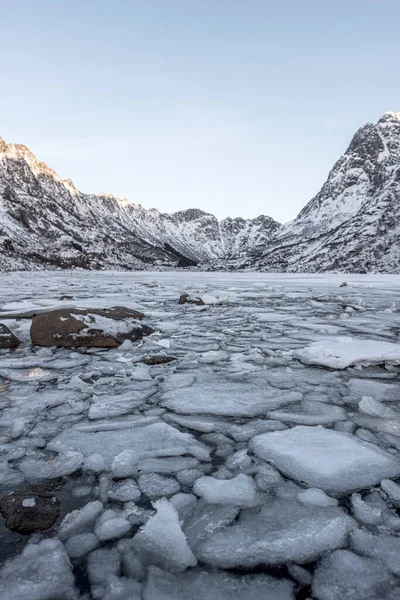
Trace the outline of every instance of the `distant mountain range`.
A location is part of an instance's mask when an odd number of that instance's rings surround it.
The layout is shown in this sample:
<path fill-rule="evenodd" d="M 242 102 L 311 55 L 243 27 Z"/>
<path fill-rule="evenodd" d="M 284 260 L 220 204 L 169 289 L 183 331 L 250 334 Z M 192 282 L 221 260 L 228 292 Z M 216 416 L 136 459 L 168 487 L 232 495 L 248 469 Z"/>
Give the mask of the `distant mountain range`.
<path fill-rule="evenodd" d="M 186 268 L 304 272 L 400 272 L 400 113 L 384 113 L 378 124 L 366 124 L 357 131 L 344 155 L 335 164 L 320 192 L 309 202 L 292 222 L 282 225 L 266 215 L 253 219 L 229 218 L 219 221 L 212 215 L 196 209 L 164 214 L 107 194 L 92 195 L 79 192 L 70 180 L 63 180 L 45 164 L 39 161 L 26 146 L 6 143 L 0 138 L 0 270 L 72 268 L 124 270 Z"/>

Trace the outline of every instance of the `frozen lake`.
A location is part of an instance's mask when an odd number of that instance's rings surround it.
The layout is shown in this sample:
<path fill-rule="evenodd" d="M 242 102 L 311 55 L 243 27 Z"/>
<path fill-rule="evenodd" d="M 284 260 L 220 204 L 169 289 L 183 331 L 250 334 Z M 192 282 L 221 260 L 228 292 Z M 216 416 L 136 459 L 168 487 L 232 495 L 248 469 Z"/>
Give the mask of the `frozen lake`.
<path fill-rule="evenodd" d="M 17 516 L 3 519 L 0 531 L 0 600 L 90 600 L 217 600 L 234 599 L 394 600 L 400 596 L 400 276 L 176 272 L 20 272 L 1 274 L 0 319 L 23 343 L 15 350 L 0 350 L 0 387 L 1 509 L 6 518 L 5 500 L 11 492 L 20 492 L 22 512 L 31 520 L 59 506 L 56 522 L 36 533 L 10 531 Z M 112 350 L 93 348 L 43 348 L 30 344 L 31 315 L 57 308 L 101 308 L 119 306 L 141 310 L 155 334 Z M 166 355 L 176 358 L 168 364 L 146 365 L 144 359 Z M 204 300 L 205 305 L 177 304 L 182 293 Z"/>

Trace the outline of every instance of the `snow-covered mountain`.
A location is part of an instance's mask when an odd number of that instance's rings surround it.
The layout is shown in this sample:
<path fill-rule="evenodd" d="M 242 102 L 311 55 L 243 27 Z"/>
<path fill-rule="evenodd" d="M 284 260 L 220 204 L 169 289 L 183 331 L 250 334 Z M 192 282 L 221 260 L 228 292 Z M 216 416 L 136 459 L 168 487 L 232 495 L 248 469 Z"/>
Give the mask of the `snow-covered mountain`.
<path fill-rule="evenodd" d="M 70 180 L 63 180 L 51 169 L 39 161 L 26 146 L 6 143 L 0 139 L 0 255 L 3 269 L 71 267 L 127 269 L 183 265 L 232 258 L 246 258 L 252 251 L 265 247 L 272 233 L 280 225 L 271 218 L 262 216 L 252 220 L 228 219 L 219 222 L 214 216 L 196 209 L 187 210 L 168 215 L 154 209 L 146 210 L 141 206 L 107 194 L 91 195 L 80 193 Z"/>
<path fill-rule="evenodd" d="M 164 214 L 107 194 L 91 195 L 79 192 L 70 180 L 63 180 L 51 169 L 41 162 L 24 145 L 6 144 L 0 137 L 0 269 L 64 268 L 77 267 L 97 269 L 148 269 L 201 264 L 207 268 L 236 268 L 284 271 L 400 272 L 400 113 L 387 113 L 375 124 L 366 124 L 358 130 L 344 155 L 337 161 L 320 192 L 307 204 L 294 221 L 283 225 L 266 216 L 246 220 L 238 218 L 219 221 L 212 215 L 196 209 Z"/>
<path fill-rule="evenodd" d="M 247 264 L 266 270 L 300 272 L 336 271 L 353 272 L 400 272 L 400 113 L 388 112 L 375 124 L 366 124 L 357 131 L 344 155 L 336 162 L 320 192 L 306 205 L 295 220 L 281 227 L 255 262 L 252 258 Z"/>

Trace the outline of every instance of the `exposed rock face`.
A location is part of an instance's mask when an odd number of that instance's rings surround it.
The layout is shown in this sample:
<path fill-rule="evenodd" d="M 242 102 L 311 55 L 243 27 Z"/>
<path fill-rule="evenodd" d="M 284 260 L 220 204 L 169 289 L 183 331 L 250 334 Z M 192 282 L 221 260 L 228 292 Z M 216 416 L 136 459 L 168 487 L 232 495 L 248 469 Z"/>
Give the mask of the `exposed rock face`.
<path fill-rule="evenodd" d="M 32 343 L 41 346 L 76 347 L 99 347 L 110 348 L 117 347 L 126 340 L 134 341 L 152 333 L 154 330 L 148 326 L 139 322 L 145 316 L 140 312 L 122 307 L 114 307 L 109 309 L 90 309 L 86 310 L 72 309 L 60 309 L 38 314 L 32 319 L 31 332 Z"/>
<path fill-rule="evenodd" d="M 0 349 L 14 348 L 20 345 L 20 341 L 4 324 L 0 323 Z"/>
<path fill-rule="evenodd" d="M 191 209 L 168 215 L 154 209 L 146 210 L 140 206 L 107 194 L 91 195 L 80 193 L 69 180 L 63 180 L 43 163 L 38 162 L 35 157 L 25 146 L 0 142 L 0 269 L 70 268 L 75 267 L 90 269 L 158 269 L 176 267 L 216 269 L 251 269 L 267 271 L 312 272 L 340 271 L 345 272 L 400 272 L 399 223 L 400 207 L 400 113 L 387 113 L 375 124 L 366 124 L 358 130 L 345 153 L 334 166 L 320 192 L 307 204 L 294 221 L 281 225 L 266 215 L 252 219 L 229 218 L 219 221 L 212 215 L 197 209 Z"/>

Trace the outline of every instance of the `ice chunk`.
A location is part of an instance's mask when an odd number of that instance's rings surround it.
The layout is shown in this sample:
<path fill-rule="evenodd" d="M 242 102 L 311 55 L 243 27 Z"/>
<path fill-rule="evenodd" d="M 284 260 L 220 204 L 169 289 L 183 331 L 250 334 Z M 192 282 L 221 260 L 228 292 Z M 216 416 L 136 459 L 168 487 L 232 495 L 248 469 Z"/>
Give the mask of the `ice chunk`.
<path fill-rule="evenodd" d="M 192 487 L 196 480 L 203 476 L 203 471 L 199 469 L 186 469 L 177 473 L 176 478 L 183 486 Z"/>
<path fill-rule="evenodd" d="M 354 378 L 347 383 L 350 392 L 355 398 L 360 399 L 366 395 L 371 396 L 376 400 L 381 402 L 398 400 L 398 385 L 371 380 L 370 378 L 366 380 Z"/>
<path fill-rule="evenodd" d="M 14 468 L 5 460 L 0 461 L 0 487 L 14 487 L 18 485 L 23 482 L 24 478 L 22 474 Z"/>
<path fill-rule="evenodd" d="M 177 575 L 153 567 L 149 569 L 149 574 L 144 593 L 143 600 L 234 600 L 238 599 L 249 600 L 294 600 L 293 583 L 283 579 L 279 580 L 265 574 L 240 576 L 224 572 L 212 572 L 196 569 L 189 572 Z"/>
<path fill-rule="evenodd" d="M 210 351 L 203 353 L 199 358 L 199 362 L 207 364 L 210 364 L 217 363 L 229 360 L 230 356 L 228 352 L 224 351 Z"/>
<path fill-rule="evenodd" d="M 189 516 L 191 515 L 197 504 L 197 498 L 192 494 L 178 493 L 171 498 L 170 502 L 177 512 L 180 520 L 182 522 Z"/>
<path fill-rule="evenodd" d="M 352 514 L 353 514 L 355 518 L 363 524 L 369 526 L 378 525 L 382 520 L 382 510 L 377 507 L 372 507 L 363 501 L 360 494 L 354 493 L 351 497 Z"/>
<path fill-rule="evenodd" d="M 222 422 L 215 417 L 199 416 L 195 416 L 193 415 L 189 416 L 177 415 L 170 413 L 163 418 L 169 422 L 173 424 L 175 423 L 186 428 L 197 431 L 205 433 L 210 433 L 217 430 L 221 427 L 226 427 L 226 424 Z"/>
<path fill-rule="evenodd" d="M 199 535 L 194 551 L 199 560 L 208 564 L 222 568 L 249 568 L 264 564 L 269 565 L 278 565 L 291 561 L 301 563 L 311 562 L 327 551 L 342 547 L 347 543 L 347 536 L 354 522 L 341 508 L 333 506 L 321 507 L 300 504 L 297 500 L 279 498 L 265 501 L 260 510 L 252 509 L 242 510 L 235 523 L 218 531 L 209 531 L 205 521 L 203 533 Z"/>
<path fill-rule="evenodd" d="M 327 495 L 323 490 L 316 488 L 310 488 L 300 491 L 297 496 L 300 502 L 304 504 L 308 504 L 316 506 L 323 506 L 336 505 L 338 504 L 338 500 Z"/>
<path fill-rule="evenodd" d="M 95 527 L 95 533 L 100 541 L 106 541 L 119 538 L 129 532 L 132 526 L 128 520 L 123 517 L 116 517 L 103 522 L 99 522 Z"/>
<path fill-rule="evenodd" d="M 198 468 L 199 462 L 196 458 L 190 457 L 169 457 L 165 458 L 153 458 L 141 460 L 138 466 L 138 470 L 141 474 L 148 473 L 155 473 L 174 474 L 186 469 Z"/>
<path fill-rule="evenodd" d="M 81 467 L 83 460 L 83 456 L 80 452 L 68 451 L 67 452 L 58 454 L 56 457 L 50 457 L 46 460 L 38 460 L 27 458 L 24 459 L 19 466 L 19 468 L 25 476 L 31 480 L 47 480 L 58 477 L 68 475 L 75 472 Z"/>
<path fill-rule="evenodd" d="M 376 432 L 381 432 L 390 434 L 394 436 L 400 436 L 400 413 L 398 417 L 387 418 L 375 417 L 363 415 L 359 413 L 354 416 L 353 419 L 354 422 L 361 427 L 369 429 Z"/>
<path fill-rule="evenodd" d="M 400 577 L 400 538 L 391 535 L 383 534 L 375 535 L 365 530 L 357 529 L 351 533 L 350 540 L 351 548 L 358 554 L 378 559 L 384 562 L 393 574 Z"/>
<path fill-rule="evenodd" d="M 313 597 L 319 600 L 378 600 L 385 600 L 387 593 L 395 586 L 394 579 L 383 562 L 372 558 L 361 557 L 347 550 L 337 550 L 322 560 L 316 570 L 312 587 Z"/>
<path fill-rule="evenodd" d="M 226 464 L 228 468 L 233 471 L 243 471 L 247 469 L 251 466 L 252 462 L 251 458 L 247 455 L 247 449 L 243 449 L 236 452 L 227 459 Z"/>
<path fill-rule="evenodd" d="M 386 418 L 394 417 L 396 416 L 400 417 L 398 413 L 391 408 L 386 406 L 379 401 L 375 400 L 370 396 L 363 396 L 361 401 L 359 403 L 359 409 L 364 413 L 368 415 Z"/>
<path fill-rule="evenodd" d="M 120 558 L 116 548 L 111 549 L 105 548 L 101 548 L 96 550 L 95 550 L 89 555 L 88 559 L 87 568 L 90 581 L 92 585 L 99 585 L 103 586 L 107 585 L 109 581 L 119 574 L 120 570 Z"/>
<path fill-rule="evenodd" d="M 284 483 L 284 480 L 277 469 L 266 463 L 266 464 L 258 467 L 256 477 L 255 476 L 256 483 L 259 488 L 264 491 L 269 491 L 275 488 L 279 485 Z"/>
<path fill-rule="evenodd" d="M 0 600 L 77 600 L 78 594 L 74 585 L 74 579 L 68 557 L 60 541 L 52 539 L 46 539 L 36 544 L 28 544 L 20 555 L 7 561 L 0 571 Z"/>
<path fill-rule="evenodd" d="M 109 470 L 113 461 L 122 451 L 127 450 L 132 451 L 138 460 L 142 458 L 166 456 L 179 456 L 187 453 L 189 447 L 206 448 L 191 435 L 181 432 L 166 423 L 157 422 L 147 425 L 120 429 L 117 434 L 113 431 L 81 431 L 76 427 L 66 429 L 48 444 L 48 448 L 52 450 L 62 449 L 80 452 L 85 456 L 89 456 L 94 453 L 98 453 L 102 455 Z"/>
<path fill-rule="evenodd" d="M 228 297 L 227 295 L 223 295 L 217 296 L 207 293 L 204 294 L 200 296 L 200 298 L 206 306 L 207 305 L 219 305 L 226 304 L 228 301 Z"/>
<path fill-rule="evenodd" d="M 137 453 L 132 450 L 124 450 L 115 457 L 112 463 L 111 467 L 114 478 L 123 478 L 131 476 L 137 473 L 138 465 L 138 460 Z"/>
<path fill-rule="evenodd" d="M 140 499 L 141 495 L 140 489 L 137 484 L 134 480 L 129 479 L 115 485 L 109 492 L 109 499 L 115 500 L 123 502 L 127 502 L 131 501 L 136 502 Z"/>
<path fill-rule="evenodd" d="M 258 434 L 270 431 L 274 431 L 287 429 L 288 426 L 275 420 L 257 419 L 248 422 L 244 424 L 233 424 L 228 427 L 227 431 L 232 438 L 238 442 L 248 441 L 251 438 Z"/>
<path fill-rule="evenodd" d="M 161 385 L 161 389 L 166 392 L 170 390 L 189 387 L 194 383 L 196 379 L 194 375 L 186 373 L 171 373 Z"/>
<path fill-rule="evenodd" d="M 207 503 L 214 504 L 232 504 L 243 507 L 250 506 L 254 506 L 257 500 L 257 487 L 252 477 L 244 474 L 241 474 L 229 480 L 219 480 L 214 477 L 204 476 L 197 480 L 193 488 L 194 493 L 199 496 L 204 498 Z"/>
<path fill-rule="evenodd" d="M 139 391 L 134 391 L 118 396 L 100 395 L 102 396 L 94 396 L 88 412 L 89 419 L 95 419 L 108 418 L 122 415 L 132 413 L 134 409 L 140 407 L 155 391 L 155 387 L 154 389 Z"/>
<path fill-rule="evenodd" d="M 136 535 L 134 539 L 134 543 L 135 547 L 146 555 L 148 562 L 156 565 L 171 571 L 182 571 L 197 564 L 196 558 L 193 554 L 188 544 L 179 522 L 178 514 L 174 507 L 165 499 L 161 499 L 154 503 L 157 512 L 142 528 Z"/>
<path fill-rule="evenodd" d="M 75 535 L 86 531 L 92 527 L 103 510 L 103 504 L 97 500 L 87 504 L 82 508 L 71 512 L 66 515 L 59 526 L 58 536 L 60 540 L 64 541 Z"/>
<path fill-rule="evenodd" d="M 189 389 L 178 389 L 165 393 L 161 397 L 162 405 L 176 412 L 186 414 L 210 414 L 234 416 L 255 416 L 264 414 L 281 406 L 302 400 L 303 396 L 300 392 L 285 392 L 275 389 L 265 391 L 255 384 L 237 383 L 227 381 L 223 383 L 207 384 L 195 384 Z"/>
<path fill-rule="evenodd" d="M 85 461 L 83 466 L 85 470 L 91 471 L 95 473 L 100 473 L 105 470 L 105 463 L 104 459 L 101 454 L 95 453 L 86 457 Z"/>
<path fill-rule="evenodd" d="M 383 363 L 396 365 L 400 363 L 400 344 L 372 340 L 356 339 L 349 337 L 337 337 L 315 342 L 304 348 L 293 352 L 293 356 L 306 364 L 319 365 L 335 369 L 344 369 L 353 365 L 378 365 Z"/>
<path fill-rule="evenodd" d="M 140 476 L 138 481 L 140 489 L 147 497 L 151 499 L 174 495 L 180 491 L 180 484 L 175 479 L 154 473 L 147 473 Z"/>
<path fill-rule="evenodd" d="M 87 554 L 93 550 L 99 545 L 99 541 L 96 535 L 92 533 L 84 533 L 73 536 L 66 542 L 65 546 L 67 553 L 70 558 L 79 558 Z"/>
<path fill-rule="evenodd" d="M 292 405 L 286 409 L 282 409 L 269 413 L 269 418 L 276 419 L 280 421 L 308 425 L 321 425 L 331 423 L 340 420 L 346 420 L 346 411 L 341 407 L 320 402 L 304 400 L 298 405 Z"/>
<path fill-rule="evenodd" d="M 375 485 L 386 477 L 392 477 L 400 474 L 400 461 L 391 455 L 368 443 L 359 440 L 351 435 L 319 427 L 298 426 L 291 429 L 279 432 L 267 433 L 254 437 L 249 446 L 257 456 L 270 462 L 286 475 L 311 487 L 321 488 L 328 493 L 338 495 Z"/>
<path fill-rule="evenodd" d="M 400 486 L 394 482 L 388 479 L 381 480 L 381 487 L 395 508 L 400 508 Z"/>

